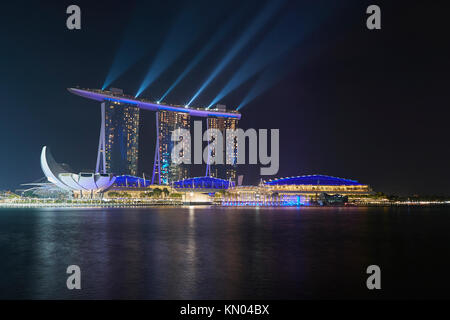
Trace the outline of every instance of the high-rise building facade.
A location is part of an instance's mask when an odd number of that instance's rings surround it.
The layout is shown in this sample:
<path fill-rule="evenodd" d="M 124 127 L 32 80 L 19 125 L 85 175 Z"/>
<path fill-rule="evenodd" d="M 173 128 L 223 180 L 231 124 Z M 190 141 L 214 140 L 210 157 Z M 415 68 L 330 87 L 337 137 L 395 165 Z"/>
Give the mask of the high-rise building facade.
<path fill-rule="evenodd" d="M 106 172 L 118 175 L 131 175 L 136 176 L 138 172 L 138 153 L 139 131 L 139 108 L 132 105 L 111 101 L 105 102 L 105 138 L 105 144 L 104 148 Z"/>
<path fill-rule="evenodd" d="M 189 113 L 168 111 L 163 110 L 157 112 L 158 128 L 159 165 L 161 184 L 169 184 L 175 181 L 185 179 L 190 177 L 190 164 L 177 164 L 172 162 L 171 155 L 172 150 L 176 142 L 172 141 L 172 132 L 178 129 L 190 130 L 190 117 Z M 188 141 L 181 141 L 176 143 L 182 143 L 182 153 L 191 146 L 187 145 Z"/>
<path fill-rule="evenodd" d="M 232 130 L 236 130 L 238 127 L 238 118 L 218 117 L 207 117 L 207 124 L 209 129 L 217 129 L 221 131 L 223 140 L 223 152 L 224 156 L 223 158 L 224 164 L 211 164 L 207 173 L 214 177 L 235 181 L 236 179 L 237 158 L 238 146 L 238 142 L 237 137 L 230 135 L 227 136 L 226 132 L 228 129 Z M 215 155 L 216 151 L 214 147 L 211 147 L 210 154 Z M 227 150 L 231 150 L 231 152 L 227 152 Z"/>
<path fill-rule="evenodd" d="M 96 166 L 95 172 L 104 174 L 108 173 L 116 175 L 130 175 L 137 176 L 138 170 L 139 114 L 140 109 L 151 111 L 155 111 L 157 135 L 153 171 L 151 183 L 162 184 L 168 184 L 191 177 L 191 165 L 172 162 L 172 151 L 175 145 L 180 146 L 180 140 L 172 141 L 172 132 L 178 129 L 184 129 L 190 131 L 190 117 L 207 118 L 208 127 L 218 129 L 223 132 L 225 165 L 217 164 L 208 165 L 207 175 L 211 175 L 225 179 L 231 179 L 235 180 L 238 144 L 237 137 L 227 137 L 225 129 L 237 129 L 238 120 L 242 117 L 237 110 L 227 110 L 225 106 L 218 105 L 214 108 L 201 109 L 150 101 L 142 98 L 137 99 L 133 96 L 125 95 L 121 89 L 112 88 L 108 90 L 92 89 L 68 88 L 69 92 L 82 97 L 99 102 L 101 106 L 101 124 Z M 191 147 L 187 141 L 181 144 L 181 150 L 177 157 L 191 156 Z M 227 145 L 232 147 L 233 152 L 225 154 Z M 183 151 L 188 150 L 189 156 Z"/>

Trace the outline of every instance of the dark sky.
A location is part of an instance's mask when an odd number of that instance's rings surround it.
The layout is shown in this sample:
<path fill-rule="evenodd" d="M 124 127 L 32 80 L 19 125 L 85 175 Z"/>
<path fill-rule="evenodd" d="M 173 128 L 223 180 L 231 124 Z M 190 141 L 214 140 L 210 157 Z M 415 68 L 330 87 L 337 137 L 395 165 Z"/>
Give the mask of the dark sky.
<path fill-rule="evenodd" d="M 450 179 L 448 142 L 449 94 L 449 78 L 448 23 L 443 2 L 433 1 L 318 1 L 310 22 L 299 21 L 298 33 L 304 26 L 308 31 L 303 40 L 289 51 L 288 57 L 281 62 L 287 67 L 300 65 L 242 109 L 241 128 L 279 128 L 281 141 L 279 177 L 315 173 L 356 179 L 372 186 L 377 191 L 401 194 L 450 194 Z M 157 98 L 170 84 L 208 40 L 210 35 L 235 12 L 242 9 L 245 15 L 235 23 L 227 36 L 185 79 L 166 100 L 175 103 L 185 103 L 202 83 L 262 6 L 263 1 L 156 1 L 143 4 L 130 1 L 11 1 L 2 4 L 1 13 L 0 89 L 2 98 L 0 105 L 0 189 L 15 189 L 22 183 L 33 181 L 43 176 L 39 163 L 40 150 L 44 144 L 50 147 L 57 161 L 68 163 L 76 170 L 93 169 L 95 164 L 100 120 L 99 107 L 96 103 L 70 94 L 65 88 L 77 86 L 100 89 L 119 49 L 128 37 L 142 39 L 131 50 L 143 50 L 144 55 L 112 84 L 131 94 L 135 93 L 163 42 L 173 20 L 180 11 L 190 7 L 200 10 L 202 19 L 191 23 L 200 28 L 199 35 L 189 47 L 142 96 Z M 252 38 L 242 51 L 196 101 L 197 105 L 209 104 L 251 50 L 264 40 L 272 25 L 284 16 L 282 11 Z M 151 173 L 154 145 L 154 114 L 143 111 L 140 142 L 140 172 Z M 82 30 L 72 32 L 65 27 L 66 7 L 71 4 L 80 5 L 82 12 Z M 382 11 L 382 30 L 370 31 L 365 27 L 366 7 L 371 4 L 379 4 Z M 229 107 L 238 105 L 251 86 L 254 77 L 222 100 Z M 259 182 L 259 167 L 247 166 L 240 169 L 247 184 Z M 282 9 L 286 11 L 304 10 L 308 1 L 288 1 Z"/>

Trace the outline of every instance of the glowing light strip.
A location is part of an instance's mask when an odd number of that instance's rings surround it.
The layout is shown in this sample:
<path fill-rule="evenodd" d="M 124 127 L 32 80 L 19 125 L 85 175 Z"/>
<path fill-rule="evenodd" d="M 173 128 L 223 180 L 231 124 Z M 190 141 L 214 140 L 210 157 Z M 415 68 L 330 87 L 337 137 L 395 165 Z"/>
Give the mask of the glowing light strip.
<path fill-rule="evenodd" d="M 146 101 L 129 98 L 122 98 L 114 96 L 107 92 L 102 93 L 89 90 L 80 89 L 74 88 L 68 88 L 69 92 L 79 96 L 93 100 L 100 101 L 108 100 L 126 104 L 132 104 L 139 108 L 154 111 L 161 110 L 165 110 L 169 111 L 189 113 L 191 116 L 206 117 L 214 116 L 217 117 L 233 118 L 240 119 L 242 114 L 235 112 L 221 112 L 213 110 L 198 109 L 181 107 L 182 106 L 173 106 L 154 103 Z"/>

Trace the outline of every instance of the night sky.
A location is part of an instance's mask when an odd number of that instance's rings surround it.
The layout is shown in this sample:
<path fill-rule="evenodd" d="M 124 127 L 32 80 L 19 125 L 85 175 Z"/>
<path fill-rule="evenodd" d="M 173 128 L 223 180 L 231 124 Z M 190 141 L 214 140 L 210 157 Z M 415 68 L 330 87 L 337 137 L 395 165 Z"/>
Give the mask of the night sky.
<path fill-rule="evenodd" d="M 234 109 L 266 70 L 274 69 L 272 84 L 242 109 L 241 128 L 280 128 L 280 169 L 278 177 L 317 173 L 358 180 L 388 194 L 427 194 L 450 195 L 449 146 L 449 81 L 448 21 L 442 2 L 434 1 L 356 1 L 349 1 L 286 1 L 250 39 L 194 102 L 194 106 L 207 106 L 260 45 L 270 40 L 271 31 L 289 12 L 301 16 L 290 30 L 303 36 L 278 59 L 266 64 L 264 57 L 250 62 L 258 71 L 219 102 Z M 57 161 L 67 163 L 77 172 L 94 169 L 100 128 L 100 109 L 98 103 L 72 95 L 65 88 L 78 86 L 85 88 L 101 88 L 114 63 L 125 70 L 112 84 L 130 94 L 136 94 L 150 66 L 158 55 L 177 17 L 186 12 L 189 22 L 180 37 L 184 42 L 168 43 L 181 52 L 141 96 L 157 100 L 223 24 L 235 17 L 223 39 L 214 47 L 164 100 L 169 103 L 184 104 L 189 100 L 225 55 L 229 52 L 264 6 L 264 1 L 157 1 L 142 3 L 134 1 L 78 1 L 11 1 L 2 4 L 0 26 L 1 37 L 0 68 L 1 115 L 0 120 L 0 189 L 16 189 L 21 184 L 42 178 L 39 160 L 42 145 L 48 145 Z M 155 133 L 153 113 L 142 111 L 139 173 L 152 171 Z M 80 5 L 82 13 L 82 29 L 74 32 L 66 28 L 66 7 L 71 4 Z M 382 12 L 382 30 L 369 31 L 366 27 L 366 7 L 378 3 Z M 247 184 L 259 183 L 259 166 L 244 166 L 237 170 Z M 284 38 L 276 37 L 272 48 L 276 48 Z"/>

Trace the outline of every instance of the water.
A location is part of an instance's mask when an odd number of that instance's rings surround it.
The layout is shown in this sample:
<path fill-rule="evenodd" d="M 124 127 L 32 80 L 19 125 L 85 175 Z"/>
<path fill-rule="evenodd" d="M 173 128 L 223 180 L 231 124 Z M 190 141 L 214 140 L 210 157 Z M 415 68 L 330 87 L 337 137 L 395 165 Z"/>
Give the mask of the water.
<path fill-rule="evenodd" d="M 450 207 L 407 208 L 260 208 L 162 207 L 158 208 L 38 209 L 0 209 L 0 298 L 39 299 L 298 299 L 324 298 L 416 298 L 449 297 L 450 247 Z M 372 264 L 380 265 L 382 290 L 375 292 L 366 289 L 366 267 Z M 73 264 L 80 266 L 82 289 L 69 291 L 66 287 L 66 267 Z"/>

